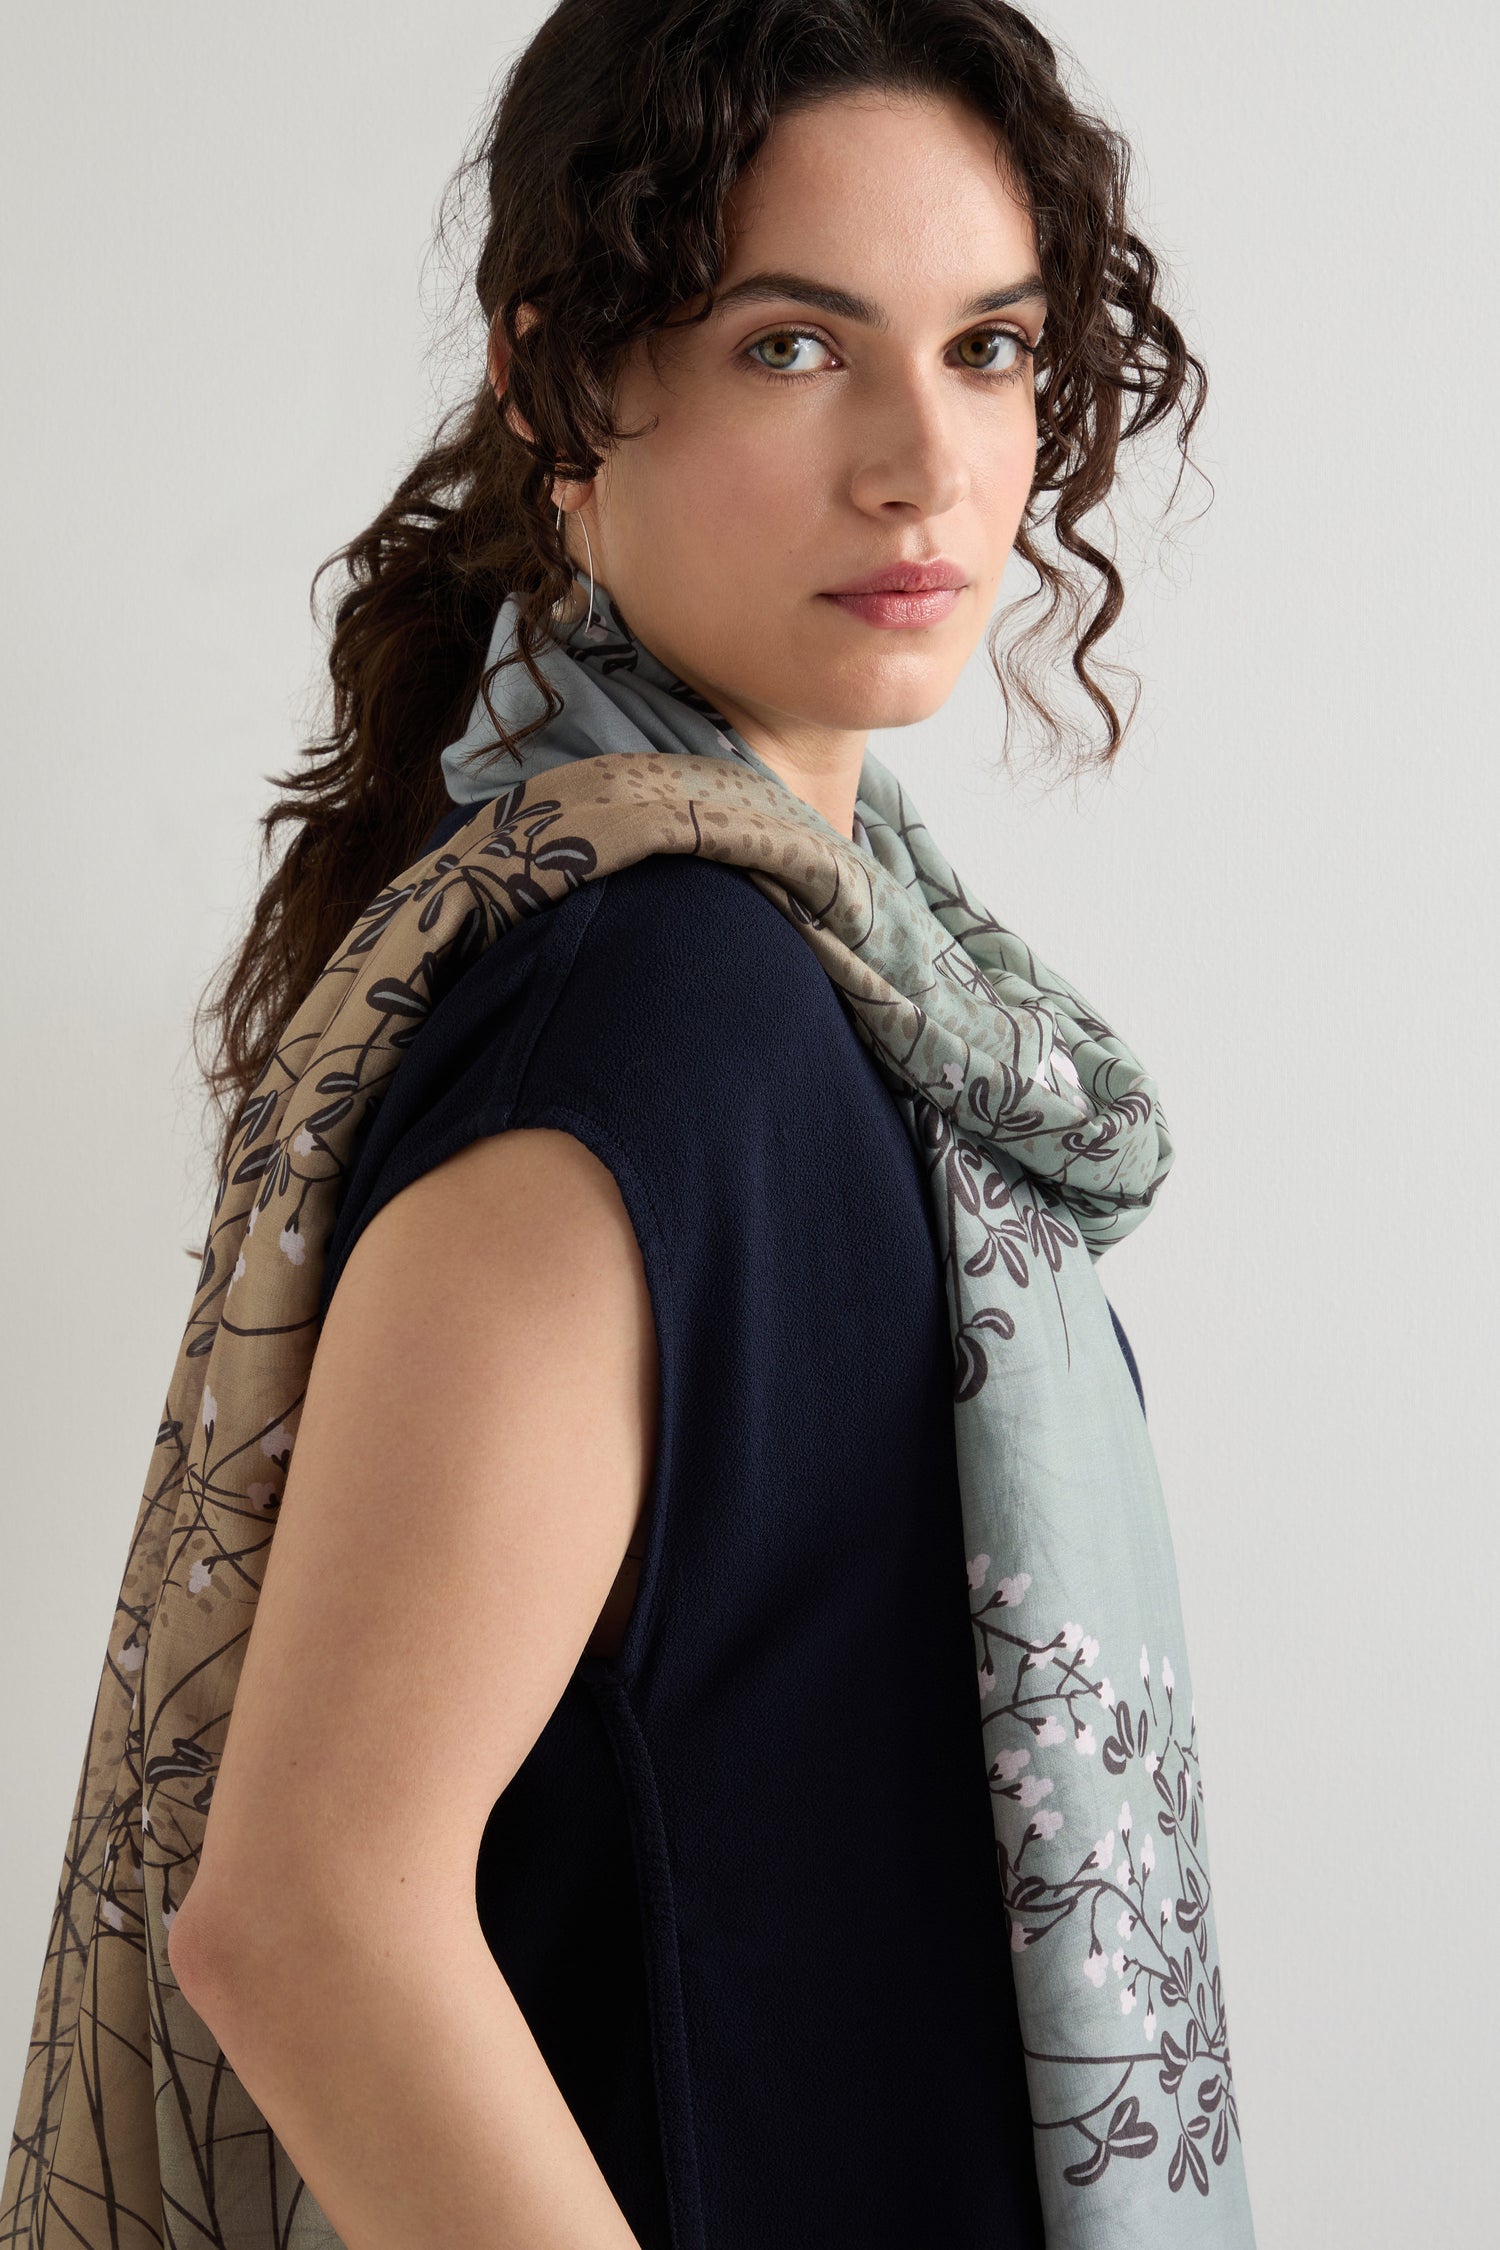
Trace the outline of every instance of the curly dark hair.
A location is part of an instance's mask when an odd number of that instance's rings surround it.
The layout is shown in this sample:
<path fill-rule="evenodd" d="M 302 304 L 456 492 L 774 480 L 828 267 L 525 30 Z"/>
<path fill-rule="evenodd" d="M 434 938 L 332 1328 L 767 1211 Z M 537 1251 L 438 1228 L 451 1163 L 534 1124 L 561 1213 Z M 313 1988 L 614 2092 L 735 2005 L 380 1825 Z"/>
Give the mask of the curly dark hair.
<path fill-rule="evenodd" d="M 519 602 L 518 656 L 546 700 L 538 727 L 559 707 L 533 659 L 573 569 L 549 499 L 554 478 L 591 478 L 616 437 L 614 383 L 629 346 L 681 321 L 683 306 L 703 295 L 706 319 L 726 257 L 725 199 L 780 115 L 833 94 L 862 90 L 958 96 L 992 123 L 1034 217 L 1049 312 L 1036 360 L 1037 467 L 1014 549 L 1036 573 L 1040 614 L 999 648 L 1004 612 L 989 645 L 1009 722 L 1018 707 L 1038 721 L 1054 749 L 1070 732 L 1044 693 L 1042 657 L 1061 638 L 1105 738 L 1089 762 L 1109 764 L 1126 729 L 1093 661 L 1097 645 L 1119 616 L 1125 590 L 1114 560 L 1082 528 L 1112 492 L 1122 443 L 1165 422 L 1175 427 L 1179 479 L 1205 392 L 1205 372 L 1160 300 L 1158 259 L 1128 223 L 1129 146 L 1065 90 L 1053 46 L 1022 12 L 997 0 L 561 0 L 510 69 L 449 190 L 485 178 L 489 216 L 473 279 L 485 323 L 502 326 L 511 351 L 506 393 L 535 435 L 528 444 L 500 411 L 484 367 L 374 521 L 321 564 L 311 584 L 315 615 L 323 573 L 344 566 L 328 652 L 332 712 L 300 769 L 270 778 L 286 792 L 261 819 L 261 867 L 283 822 L 292 838 L 261 889 L 246 936 L 198 1007 L 217 1039 L 204 1076 L 221 1113 L 223 1161 L 241 1108 L 287 1022 L 366 903 L 411 859 L 448 802 L 437 751 L 462 731 L 482 674 L 490 626 L 505 593 Z M 541 315 L 517 330 L 523 303 Z"/>

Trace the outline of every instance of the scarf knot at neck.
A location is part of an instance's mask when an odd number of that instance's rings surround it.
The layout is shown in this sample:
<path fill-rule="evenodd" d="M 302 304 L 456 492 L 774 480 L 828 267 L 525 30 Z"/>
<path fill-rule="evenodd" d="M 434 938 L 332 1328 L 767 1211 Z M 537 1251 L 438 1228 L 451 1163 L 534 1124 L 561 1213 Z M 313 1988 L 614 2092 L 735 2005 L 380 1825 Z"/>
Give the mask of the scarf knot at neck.
<path fill-rule="evenodd" d="M 562 698 L 562 710 L 509 754 L 479 693 L 464 734 L 442 752 L 442 769 L 453 801 L 473 805 L 577 759 L 643 753 L 726 761 L 766 783 L 765 811 L 815 847 L 801 881 L 787 885 L 792 912 L 810 934 L 827 933 L 842 957 L 841 974 L 824 959 L 890 1084 L 924 1099 L 967 1139 L 1043 1182 L 1069 1207 L 1094 1256 L 1133 1230 L 1146 1214 L 1172 1163 L 1173 1145 L 1155 1084 L 1116 1032 L 966 889 L 895 776 L 868 750 L 862 763 L 852 842 L 798 795 L 713 705 L 663 664 L 633 631 L 614 597 L 596 584 L 594 624 L 567 626 L 537 652 L 538 669 Z M 520 606 L 508 596 L 497 614 L 484 660 L 494 710 L 509 734 L 541 716 L 545 705 L 516 654 Z"/>

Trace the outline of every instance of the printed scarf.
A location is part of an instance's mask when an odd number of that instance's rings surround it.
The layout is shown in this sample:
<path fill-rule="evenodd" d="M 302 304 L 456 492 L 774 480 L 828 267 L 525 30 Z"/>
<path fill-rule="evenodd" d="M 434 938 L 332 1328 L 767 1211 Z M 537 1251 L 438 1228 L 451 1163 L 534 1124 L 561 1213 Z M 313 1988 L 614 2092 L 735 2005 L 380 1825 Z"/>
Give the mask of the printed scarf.
<path fill-rule="evenodd" d="M 451 797 L 475 809 L 457 833 L 398 873 L 361 913 L 286 1028 L 235 1124 L 128 1554 L 67 1841 L 0 2212 L 0 2249 L 340 2250 L 339 2237 L 171 1975 L 167 1936 L 193 1878 L 312 1359 L 323 1257 L 359 1137 L 428 1011 L 489 944 L 581 885 L 653 853 L 690 853 L 740 866 L 809 943 L 876 1062 L 920 1154 L 936 1218 L 953 1347 L 955 1425 L 982 1730 L 1049 2250 L 1254 2250 L 1207 1867 L 1199 1743 L 1168 1523 L 1147 1425 L 1094 1267 L 1149 1212 L 1174 1153 L 1156 1087 L 1119 1034 L 965 888 L 892 773 L 865 755 L 851 840 L 793 792 L 719 713 L 639 642 L 609 594 L 595 587 L 593 625 L 557 628 L 539 663 L 564 700 L 560 715 L 507 756 L 479 696 L 466 734 L 442 754 Z M 512 731 L 542 709 L 523 667 L 509 664 L 490 686 L 492 705 Z M 515 603 L 497 615 L 486 667 L 514 647 Z"/>

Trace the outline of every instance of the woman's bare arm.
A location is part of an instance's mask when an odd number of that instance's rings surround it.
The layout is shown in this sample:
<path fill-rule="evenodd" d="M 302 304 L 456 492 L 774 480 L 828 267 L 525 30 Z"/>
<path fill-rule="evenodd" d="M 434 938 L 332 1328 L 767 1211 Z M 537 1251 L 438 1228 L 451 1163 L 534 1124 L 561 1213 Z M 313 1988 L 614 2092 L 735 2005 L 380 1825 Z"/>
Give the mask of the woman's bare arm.
<path fill-rule="evenodd" d="M 359 1237 L 328 1306 L 195 1879 L 170 1935 L 172 1969 L 349 2250 L 630 2250 L 635 2241 L 484 1940 L 475 1905 L 475 1866 L 487 1815 L 551 1715 L 595 1624 L 640 1516 L 655 1456 L 657 1344 L 640 1250 L 612 1173 L 569 1134 L 529 1128 L 477 1141 L 383 1206 Z"/>

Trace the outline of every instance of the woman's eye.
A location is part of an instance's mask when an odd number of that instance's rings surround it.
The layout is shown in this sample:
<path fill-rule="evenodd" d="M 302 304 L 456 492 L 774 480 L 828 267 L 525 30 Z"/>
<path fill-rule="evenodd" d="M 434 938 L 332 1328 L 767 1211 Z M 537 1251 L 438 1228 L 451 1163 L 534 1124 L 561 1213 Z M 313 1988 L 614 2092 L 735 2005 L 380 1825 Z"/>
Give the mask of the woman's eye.
<path fill-rule="evenodd" d="M 971 361 L 963 362 L 978 372 L 1002 376 L 1019 373 L 1032 350 L 1026 339 L 1012 330 L 990 329 L 976 332 L 961 340 L 958 349 L 962 352 L 966 346 L 976 346 L 989 355 L 983 362 Z"/>
<path fill-rule="evenodd" d="M 793 366 L 792 361 L 798 348 L 804 344 L 822 345 L 822 340 L 811 332 L 788 329 L 772 332 L 749 347 L 750 354 L 758 354 L 768 347 L 777 356 L 757 361 L 762 370 L 775 373 L 791 372 L 795 374 L 815 371 Z"/>

